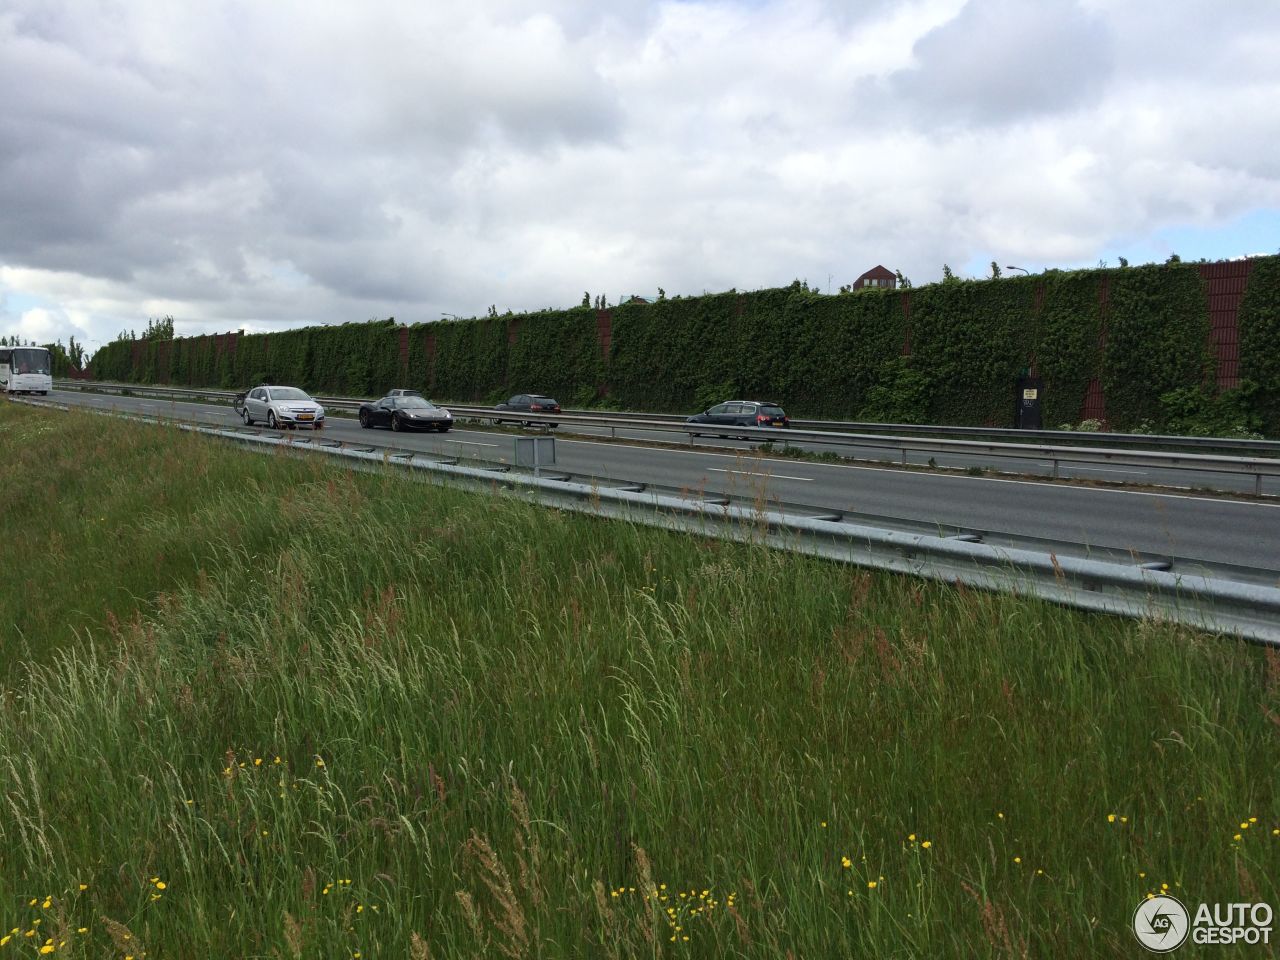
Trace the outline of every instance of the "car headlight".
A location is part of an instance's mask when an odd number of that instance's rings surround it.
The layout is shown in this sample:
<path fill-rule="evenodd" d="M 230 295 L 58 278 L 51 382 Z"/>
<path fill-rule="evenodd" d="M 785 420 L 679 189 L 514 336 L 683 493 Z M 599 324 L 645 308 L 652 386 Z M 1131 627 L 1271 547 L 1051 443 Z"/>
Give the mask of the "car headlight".
<path fill-rule="evenodd" d="M 452 418 L 451 413 L 446 409 L 441 409 L 440 414 L 447 418 Z"/>
<path fill-rule="evenodd" d="M 324 408 L 318 405 L 315 412 L 317 417 L 323 417 L 325 413 Z"/>

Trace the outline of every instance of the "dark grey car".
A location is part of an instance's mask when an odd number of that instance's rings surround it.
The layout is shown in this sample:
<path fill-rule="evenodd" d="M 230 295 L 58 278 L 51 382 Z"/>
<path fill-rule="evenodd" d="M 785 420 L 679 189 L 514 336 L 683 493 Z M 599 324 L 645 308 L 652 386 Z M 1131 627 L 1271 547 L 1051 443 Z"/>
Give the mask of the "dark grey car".
<path fill-rule="evenodd" d="M 714 406 L 701 413 L 687 418 L 685 422 L 689 425 L 703 424 L 721 426 L 766 427 L 789 428 L 789 420 L 781 407 L 775 403 L 766 401 L 731 401 Z M 702 435 L 690 429 L 691 436 Z"/>

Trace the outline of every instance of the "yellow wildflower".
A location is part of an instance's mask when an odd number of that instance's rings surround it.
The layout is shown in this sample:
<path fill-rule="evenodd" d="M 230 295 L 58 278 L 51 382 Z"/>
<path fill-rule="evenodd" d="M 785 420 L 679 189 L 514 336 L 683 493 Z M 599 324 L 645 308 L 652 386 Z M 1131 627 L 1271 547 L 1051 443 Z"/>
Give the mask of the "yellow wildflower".
<path fill-rule="evenodd" d="M 921 843 L 922 848 L 927 849 L 932 846 L 932 840 L 926 840 Z"/>
<path fill-rule="evenodd" d="M 868 889 L 874 889 L 878 886 L 878 882 L 874 880 L 869 880 L 867 884 Z"/>

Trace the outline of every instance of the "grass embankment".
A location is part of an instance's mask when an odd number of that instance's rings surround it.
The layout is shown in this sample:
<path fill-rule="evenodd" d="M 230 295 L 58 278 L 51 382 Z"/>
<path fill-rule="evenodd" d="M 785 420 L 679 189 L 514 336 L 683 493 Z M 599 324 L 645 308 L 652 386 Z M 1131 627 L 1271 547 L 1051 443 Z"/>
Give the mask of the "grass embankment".
<path fill-rule="evenodd" d="M 1141 896 L 1164 886 L 1187 901 L 1279 900 L 1280 661 L 1255 648 L 1151 624 L 1079 614 L 1043 605 L 475 496 L 308 459 L 255 455 L 171 430 L 0 404 L 3 674 L 0 719 L 0 936 L 17 929 L 0 952 L 33 957 L 49 938 L 57 956 L 231 957 L 676 956 L 1132 956 L 1129 919 Z"/>

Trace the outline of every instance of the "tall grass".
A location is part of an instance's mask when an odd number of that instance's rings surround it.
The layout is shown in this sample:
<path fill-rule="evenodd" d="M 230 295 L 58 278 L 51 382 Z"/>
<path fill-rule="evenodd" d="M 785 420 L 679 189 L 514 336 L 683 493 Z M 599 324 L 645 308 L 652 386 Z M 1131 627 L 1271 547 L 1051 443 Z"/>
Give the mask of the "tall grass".
<path fill-rule="evenodd" d="M 0 747 L 0 936 L 17 930 L 3 950 L 32 956 L 48 939 L 58 956 L 273 957 L 1081 956 L 1134 954 L 1128 922 L 1141 897 L 1164 888 L 1186 900 L 1279 902 L 1280 657 L 1220 638 L 865 571 L 745 545 L 701 540 L 309 461 L 247 453 L 173 431 L 0 404 L 0 498 L 4 519 Z"/>

